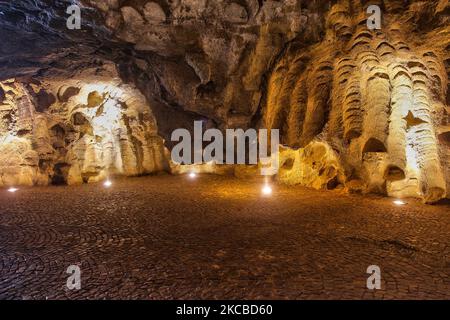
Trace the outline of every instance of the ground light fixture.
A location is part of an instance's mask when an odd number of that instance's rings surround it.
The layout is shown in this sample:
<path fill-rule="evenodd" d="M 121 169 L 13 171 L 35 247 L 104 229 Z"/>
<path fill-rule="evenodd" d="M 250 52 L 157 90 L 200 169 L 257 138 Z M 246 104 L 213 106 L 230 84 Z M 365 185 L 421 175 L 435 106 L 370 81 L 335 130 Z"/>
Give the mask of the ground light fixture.
<path fill-rule="evenodd" d="M 401 200 L 397 199 L 398 200 L 394 200 L 393 203 L 398 206 L 402 206 L 406 204 L 407 203 Z"/>
<path fill-rule="evenodd" d="M 262 194 L 267 196 L 272 194 L 272 188 L 269 186 L 271 185 L 265 184 L 262 189 Z"/>
<path fill-rule="evenodd" d="M 189 177 L 192 179 L 196 178 L 197 174 L 193 172 L 191 172 L 190 174 L 189 172 Z"/>
<path fill-rule="evenodd" d="M 109 179 L 107 180 L 103 183 L 104 187 L 108 188 L 112 186 L 112 183 Z"/>
<path fill-rule="evenodd" d="M 10 187 L 7 191 L 11 193 L 14 193 L 18 191 L 18 189 L 14 187 Z"/>

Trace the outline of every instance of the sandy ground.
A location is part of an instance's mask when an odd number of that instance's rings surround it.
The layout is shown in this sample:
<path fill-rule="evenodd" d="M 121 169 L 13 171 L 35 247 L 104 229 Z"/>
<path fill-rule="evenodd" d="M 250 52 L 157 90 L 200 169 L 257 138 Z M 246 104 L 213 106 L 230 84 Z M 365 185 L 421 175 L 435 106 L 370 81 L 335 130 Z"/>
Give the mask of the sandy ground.
<path fill-rule="evenodd" d="M 261 182 L 203 175 L 193 179 L 183 176 L 158 176 L 117 180 L 109 190 L 98 184 L 64 187 L 26 188 L 12 194 L 0 189 L 0 299 L 279 299 L 331 299 L 450 298 L 450 204 L 430 206 L 411 199 L 405 206 L 394 206 L 392 199 L 373 196 L 346 195 L 337 191 L 321 192 L 299 187 L 274 186 L 273 195 L 261 196 Z M 70 265 L 79 265 L 81 269 L 81 290 L 69 290 L 65 284 L 69 275 L 65 272 Z M 368 265 L 378 265 L 381 270 L 381 290 L 366 289 Z"/>

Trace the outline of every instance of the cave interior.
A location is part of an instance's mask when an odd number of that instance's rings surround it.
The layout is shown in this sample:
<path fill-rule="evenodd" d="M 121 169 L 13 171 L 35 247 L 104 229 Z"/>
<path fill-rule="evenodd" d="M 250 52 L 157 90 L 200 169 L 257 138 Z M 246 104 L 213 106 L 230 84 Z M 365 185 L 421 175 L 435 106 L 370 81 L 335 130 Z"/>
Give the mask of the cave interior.
<path fill-rule="evenodd" d="M 349 193 L 378 194 L 399 198 L 417 198 L 429 204 L 450 197 L 450 3 L 446 0 L 386 0 L 382 1 L 348 0 L 317 1 L 297 0 L 270 1 L 244 0 L 101 0 L 58 1 L 45 0 L 0 1 L 0 187 L 67 185 L 101 182 L 114 176 L 128 177 L 163 173 L 184 174 L 189 172 L 234 175 L 240 180 L 258 176 L 258 165 L 180 164 L 171 160 L 170 152 L 174 146 L 170 134 L 180 127 L 193 132 L 195 121 L 202 121 L 204 129 L 278 129 L 280 133 L 279 171 L 270 179 L 277 183 L 303 186 L 321 190 L 339 189 Z M 381 28 L 369 30 L 367 24 L 369 3 L 381 7 Z M 68 29 L 68 7 L 75 3 L 81 10 L 81 29 Z"/>

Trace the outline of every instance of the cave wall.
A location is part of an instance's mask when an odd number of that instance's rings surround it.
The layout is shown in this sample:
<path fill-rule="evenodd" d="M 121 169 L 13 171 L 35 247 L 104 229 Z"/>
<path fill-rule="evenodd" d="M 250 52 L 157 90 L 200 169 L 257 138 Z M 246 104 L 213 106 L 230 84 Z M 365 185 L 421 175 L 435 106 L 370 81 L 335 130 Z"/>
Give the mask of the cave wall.
<path fill-rule="evenodd" d="M 163 139 L 157 135 L 157 125 L 144 96 L 134 87 L 123 83 L 117 76 L 114 65 L 105 65 L 96 69 L 87 69 L 71 79 L 61 79 L 25 80 L 11 79 L 0 82 L 2 95 L 0 103 L 0 186 L 23 185 L 70 184 L 103 180 L 113 175 L 133 176 L 151 173 L 167 169 Z"/>
<path fill-rule="evenodd" d="M 376 192 L 398 197 L 421 197 L 427 202 L 433 202 L 448 196 L 450 177 L 448 173 L 450 161 L 448 143 L 449 116 L 448 95 L 450 62 L 449 58 L 450 32 L 448 14 L 450 6 L 448 2 L 417 2 L 407 6 L 395 1 L 384 1 L 383 22 L 381 30 L 367 30 L 366 6 L 357 1 L 338 1 L 327 13 L 325 38 L 319 43 L 304 51 L 291 47 L 280 57 L 270 75 L 266 103 L 264 109 L 264 123 L 267 128 L 282 128 L 282 142 L 288 146 L 306 151 L 319 143 L 324 143 L 334 150 L 335 156 L 330 159 L 326 169 L 329 181 L 337 180 L 351 191 Z M 292 176 L 298 175 L 299 166 L 313 167 L 305 161 L 297 158 L 290 175 L 283 172 L 280 181 L 292 181 Z M 308 180 L 299 177 L 295 180 L 301 184 L 308 184 Z M 321 158 L 314 162 L 320 167 Z M 323 175 L 318 174 L 316 179 L 321 180 Z M 339 158 L 339 165 L 335 164 L 335 158 Z"/>

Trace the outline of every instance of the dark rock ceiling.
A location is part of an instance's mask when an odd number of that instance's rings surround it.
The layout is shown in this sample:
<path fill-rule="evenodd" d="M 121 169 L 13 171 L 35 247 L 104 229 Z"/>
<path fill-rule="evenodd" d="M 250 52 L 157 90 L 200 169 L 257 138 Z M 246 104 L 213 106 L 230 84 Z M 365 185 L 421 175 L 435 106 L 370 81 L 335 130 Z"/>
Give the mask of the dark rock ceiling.
<path fill-rule="evenodd" d="M 155 23 L 152 19 L 139 24 L 133 19 L 127 20 L 127 7 L 142 13 L 146 1 L 75 1 L 82 7 L 82 30 L 70 30 L 66 28 L 66 9 L 73 1 L 29 0 L 11 1 L 0 2 L 0 79 L 17 78 L 61 78 L 70 77 L 82 69 L 99 66 L 106 60 L 116 62 L 124 79 L 135 82 L 153 104 L 165 135 L 173 129 L 164 127 L 167 119 L 177 119 L 187 126 L 191 126 L 193 118 L 209 120 L 211 126 L 248 125 L 258 109 L 265 78 L 270 66 L 279 54 L 294 42 L 300 47 L 319 41 L 323 26 L 323 14 L 332 2 L 328 1 L 293 1 L 287 6 L 276 1 L 262 11 L 263 1 L 186 1 L 180 4 L 176 1 L 157 1 L 165 16 L 165 20 Z M 258 44 L 260 48 L 258 53 L 262 58 L 254 63 L 252 69 L 248 67 L 249 61 L 255 60 L 255 48 Z M 247 77 L 247 83 L 243 84 L 238 78 Z M 270 30 L 263 30 L 263 25 L 270 25 Z M 265 33 L 263 40 L 260 33 Z"/>

